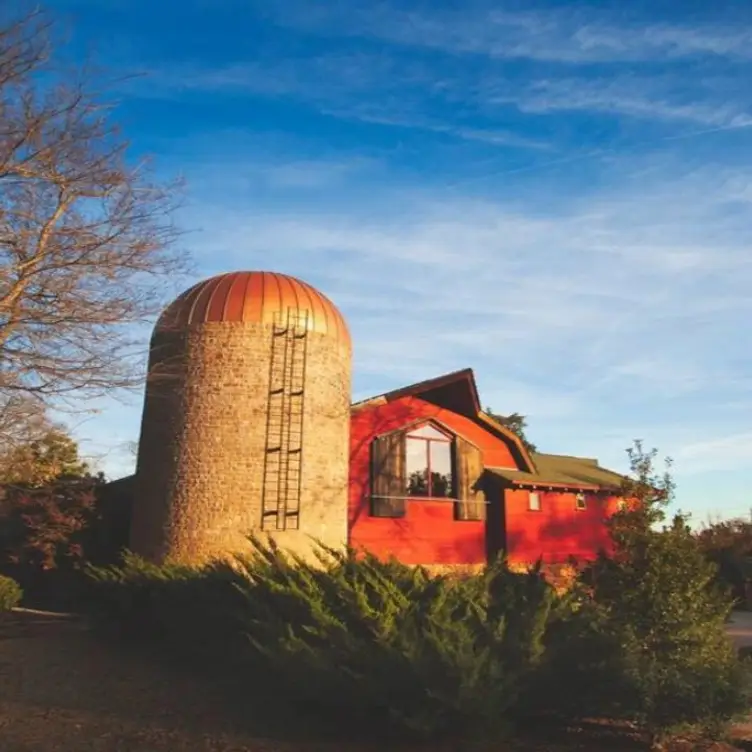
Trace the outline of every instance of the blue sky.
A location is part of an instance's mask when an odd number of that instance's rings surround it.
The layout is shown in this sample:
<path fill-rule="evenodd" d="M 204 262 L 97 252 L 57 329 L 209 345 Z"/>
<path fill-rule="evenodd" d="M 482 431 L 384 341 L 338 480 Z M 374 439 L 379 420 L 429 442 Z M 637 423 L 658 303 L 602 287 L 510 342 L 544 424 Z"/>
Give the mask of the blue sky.
<path fill-rule="evenodd" d="M 187 0 L 181 4 L 138 0 L 55 0 L 47 5 L 68 24 L 70 57 L 90 57 L 113 71 L 144 72 L 144 76 L 118 84 L 118 116 L 138 153 L 151 153 L 164 176 L 185 175 L 188 188 L 180 222 L 188 232 L 182 243 L 196 258 L 199 277 L 239 268 L 265 268 L 294 274 L 319 287 L 340 306 L 354 338 L 354 395 L 355 399 L 463 367 L 474 368 L 484 404 L 528 415 L 530 437 L 544 451 L 598 456 L 604 466 L 626 469 L 625 449 L 637 437 L 674 459 L 679 505 L 702 520 L 709 514 L 747 514 L 752 504 L 752 349 L 747 329 L 752 313 L 752 86 L 752 4 L 733 3 L 414 2 Z M 113 477 L 130 470 L 132 462 L 123 444 L 138 437 L 140 396 L 100 404 L 100 412 L 76 423 L 76 432 Z"/>

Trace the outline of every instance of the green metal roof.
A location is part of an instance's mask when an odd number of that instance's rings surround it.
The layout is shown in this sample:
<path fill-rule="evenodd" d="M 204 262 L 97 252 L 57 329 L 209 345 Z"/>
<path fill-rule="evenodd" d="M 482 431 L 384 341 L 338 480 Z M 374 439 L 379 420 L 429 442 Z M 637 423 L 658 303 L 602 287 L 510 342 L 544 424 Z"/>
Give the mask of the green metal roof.
<path fill-rule="evenodd" d="M 486 467 L 488 472 L 515 485 L 526 486 L 552 486 L 586 490 L 618 490 L 625 480 L 625 476 L 601 467 L 596 459 L 557 455 L 533 453 L 532 457 L 538 472 L 534 473 L 502 468 Z"/>

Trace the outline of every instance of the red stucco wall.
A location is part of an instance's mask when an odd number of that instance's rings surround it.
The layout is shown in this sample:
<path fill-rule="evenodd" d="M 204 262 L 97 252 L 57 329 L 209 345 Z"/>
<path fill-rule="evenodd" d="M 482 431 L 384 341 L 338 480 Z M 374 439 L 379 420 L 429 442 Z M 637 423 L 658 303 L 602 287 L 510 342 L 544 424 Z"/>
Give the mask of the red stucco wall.
<path fill-rule="evenodd" d="M 505 443 L 469 418 L 438 407 L 416 397 L 405 397 L 386 404 L 363 407 L 353 412 L 351 428 L 351 453 L 349 502 L 350 546 L 364 548 L 379 556 L 393 555 L 407 564 L 468 564 L 483 563 L 486 559 L 485 523 L 480 521 L 454 521 L 453 504 L 445 501 L 429 502 L 417 500 L 407 502 L 406 515 L 400 519 L 373 518 L 369 514 L 370 473 L 369 462 L 370 443 L 375 436 L 394 430 L 420 419 L 435 419 L 481 448 L 486 466 L 516 467 L 512 454 Z"/>
<path fill-rule="evenodd" d="M 540 556 L 547 562 L 564 562 L 571 556 L 581 560 L 591 560 L 601 548 L 609 549 L 609 539 L 603 519 L 616 510 L 617 498 L 605 498 L 586 493 L 587 510 L 576 510 L 576 494 L 546 491 L 539 491 L 541 510 L 535 511 L 529 510 L 529 491 L 507 489 L 505 493 L 508 556 L 512 562 L 535 562 Z"/>

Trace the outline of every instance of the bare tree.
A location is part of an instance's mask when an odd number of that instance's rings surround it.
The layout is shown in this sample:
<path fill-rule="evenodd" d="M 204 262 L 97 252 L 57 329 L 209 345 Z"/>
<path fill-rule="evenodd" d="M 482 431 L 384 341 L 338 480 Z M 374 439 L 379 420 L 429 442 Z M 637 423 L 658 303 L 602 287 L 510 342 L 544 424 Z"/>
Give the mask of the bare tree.
<path fill-rule="evenodd" d="M 142 380 L 144 340 L 134 337 L 132 325 L 150 320 L 160 308 L 178 273 L 187 269 L 186 259 L 173 245 L 178 233 L 172 221 L 176 186 L 151 180 L 146 165 L 129 161 L 128 145 L 111 121 L 112 111 L 90 85 L 83 69 L 72 75 L 55 64 L 51 24 L 43 14 L 34 13 L 0 27 L 0 421 L 4 406 L 56 406 L 68 396 L 91 398 L 115 388 L 135 386 Z"/>

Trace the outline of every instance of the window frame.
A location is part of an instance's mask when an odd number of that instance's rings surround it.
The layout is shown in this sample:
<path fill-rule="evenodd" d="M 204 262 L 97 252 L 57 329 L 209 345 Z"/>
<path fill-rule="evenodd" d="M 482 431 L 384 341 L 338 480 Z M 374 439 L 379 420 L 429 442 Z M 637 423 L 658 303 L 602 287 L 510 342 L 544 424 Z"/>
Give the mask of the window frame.
<path fill-rule="evenodd" d="M 368 493 L 369 516 L 378 519 L 405 519 L 408 502 L 449 503 L 453 505 L 453 519 L 458 522 L 474 522 L 486 520 L 488 501 L 483 490 L 478 490 L 477 482 L 483 473 L 483 462 L 467 450 L 472 447 L 476 454 L 481 452 L 478 446 L 443 424 L 429 417 L 416 420 L 390 431 L 371 436 L 369 451 L 370 455 L 369 466 Z M 408 495 L 406 486 L 407 440 L 408 434 L 419 430 L 427 425 L 446 438 L 450 448 L 452 481 L 450 495 L 439 497 Z M 469 474 L 473 477 L 472 486 L 468 485 Z M 476 497 L 478 493 L 484 494 L 482 501 Z M 397 485 L 397 477 L 403 480 Z M 389 469 L 385 477 L 384 468 Z"/>
<path fill-rule="evenodd" d="M 587 511 L 588 507 L 587 498 L 585 492 L 579 492 L 575 494 L 575 510 L 580 512 Z"/>
<path fill-rule="evenodd" d="M 528 492 L 528 511 L 535 512 L 539 512 L 542 510 L 541 495 L 538 490 L 533 490 Z M 537 506 L 533 506 L 532 501 L 534 496 L 537 500 Z"/>
<path fill-rule="evenodd" d="M 410 500 L 417 499 L 429 501 L 435 500 L 444 501 L 457 501 L 457 473 L 455 453 L 456 436 L 452 435 L 429 419 L 404 429 L 405 445 L 409 446 L 408 442 L 423 442 L 425 446 L 425 451 L 427 478 L 427 491 L 425 495 L 410 493 L 408 485 L 409 479 L 407 464 L 407 450 L 405 462 L 405 499 Z M 447 495 L 437 496 L 432 493 L 433 481 L 431 459 L 433 443 L 446 446 L 449 452 L 450 474 L 450 482 Z M 411 435 L 425 427 L 429 427 L 440 434 L 442 438 Z"/>

